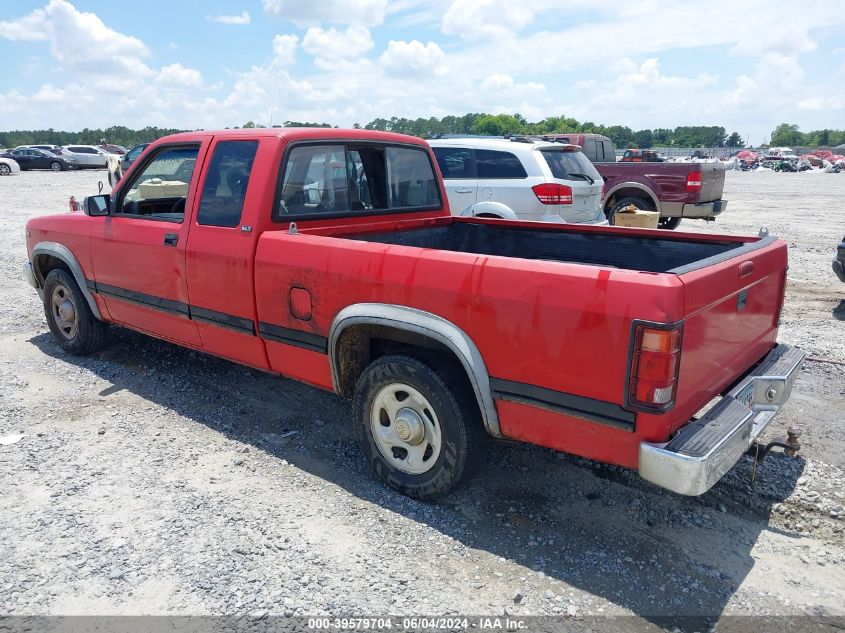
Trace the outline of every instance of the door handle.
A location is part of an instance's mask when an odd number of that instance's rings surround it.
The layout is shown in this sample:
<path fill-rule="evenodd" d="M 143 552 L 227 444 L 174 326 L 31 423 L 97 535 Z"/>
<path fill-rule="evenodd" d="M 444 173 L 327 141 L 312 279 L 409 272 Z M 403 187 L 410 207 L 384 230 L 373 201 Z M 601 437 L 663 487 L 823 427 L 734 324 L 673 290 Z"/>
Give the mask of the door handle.
<path fill-rule="evenodd" d="M 171 246 L 176 246 L 178 242 L 178 234 L 170 233 L 164 235 L 164 239 L 163 241 L 164 245 Z"/>
<path fill-rule="evenodd" d="M 472 193 L 473 189 L 466 187 L 459 187 L 461 188 L 456 188 L 455 191 L 457 193 Z"/>

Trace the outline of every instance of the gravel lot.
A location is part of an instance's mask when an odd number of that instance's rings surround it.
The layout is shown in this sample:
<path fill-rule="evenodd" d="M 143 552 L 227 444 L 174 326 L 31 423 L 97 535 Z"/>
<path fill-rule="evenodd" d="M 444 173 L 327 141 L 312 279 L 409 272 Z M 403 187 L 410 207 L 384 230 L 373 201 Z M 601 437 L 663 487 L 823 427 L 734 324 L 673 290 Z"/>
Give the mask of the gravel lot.
<path fill-rule="evenodd" d="M 347 404 L 332 395 L 116 328 L 108 349 L 90 358 L 69 357 L 51 342 L 36 293 L 21 279 L 24 222 L 37 214 L 66 210 L 68 196 L 93 193 L 106 172 L 28 173 L 0 179 L 0 437 L 24 432 L 21 441 L 0 447 L 0 615 L 95 614 L 407 614 L 560 615 L 572 624 L 591 620 L 593 629 L 616 628 L 607 615 L 635 615 L 647 625 L 666 615 L 845 615 L 845 454 L 843 447 L 845 340 L 845 288 L 829 269 L 836 242 L 842 237 L 845 174 L 727 173 L 728 209 L 716 224 L 684 223 L 687 230 L 755 234 L 761 224 L 790 243 L 791 269 L 780 339 L 806 349 L 811 356 L 788 405 L 769 433 L 777 436 L 790 424 L 804 429 L 802 457 L 771 456 L 761 468 L 756 492 L 749 487 L 750 461 L 744 460 L 710 492 L 699 498 L 681 498 L 640 481 L 634 473 L 529 446 L 497 445 L 472 485 L 441 504 L 425 504 L 397 495 L 377 482 L 359 454 L 348 425 Z"/>

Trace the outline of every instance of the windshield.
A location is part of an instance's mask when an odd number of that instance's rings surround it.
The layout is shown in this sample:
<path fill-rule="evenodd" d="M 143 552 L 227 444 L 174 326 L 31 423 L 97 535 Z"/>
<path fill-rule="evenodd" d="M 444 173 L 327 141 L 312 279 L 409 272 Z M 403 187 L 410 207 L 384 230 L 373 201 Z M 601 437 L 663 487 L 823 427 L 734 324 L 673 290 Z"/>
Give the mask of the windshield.
<path fill-rule="evenodd" d="M 593 165 L 581 151 L 567 151 L 560 149 L 543 149 L 541 151 L 552 173 L 553 177 L 557 179 L 570 180 L 575 179 L 584 180 L 585 175 L 595 182 L 600 181 L 601 177 Z"/>

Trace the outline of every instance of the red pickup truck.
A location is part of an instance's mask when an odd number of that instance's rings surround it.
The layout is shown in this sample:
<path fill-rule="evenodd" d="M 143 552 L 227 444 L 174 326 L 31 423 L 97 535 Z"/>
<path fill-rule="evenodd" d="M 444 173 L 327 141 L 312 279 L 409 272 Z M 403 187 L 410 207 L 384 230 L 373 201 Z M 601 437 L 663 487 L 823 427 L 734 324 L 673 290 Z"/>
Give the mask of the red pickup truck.
<path fill-rule="evenodd" d="M 47 322 L 57 344 L 71 353 L 91 353 L 104 343 L 108 324 L 115 324 L 330 390 L 353 400 L 353 425 L 365 456 L 383 481 L 406 494 L 427 500 L 446 493 L 467 478 L 482 456 L 487 437 L 520 440 L 639 470 L 644 478 L 682 494 L 704 493 L 735 463 L 788 398 L 803 354 L 776 341 L 787 266 L 786 244 L 778 239 L 659 233 L 647 230 L 452 217 L 435 159 L 425 141 L 392 133 L 314 128 L 194 132 L 166 137 L 153 143 L 109 195 L 86 197 L 84 211 L 31 219 L 26 228 L 29 259 L 23 272 L 43 298 Z M 717 396 L 722 398 L 699 419 L 694 416 Z"/>
<path fill-rule="evenodd" d="M 581 146 L 586 157 L 590 159 L 605 181 L 603 196 L 605 214 L 612 225 L 618 209 L 633 204 L 641 209 L 659 211 L 661 215 L 659 228 L 676 229 L 683 218 L 713 220 L 727 208 L 727 201 L 722 199 L 725 177 L 725 168 L 719 163 L 680 163 L 630 158 L 617 162 L 614 145 L 609 138 L 598 134 L 557 134 L 544 136 L 543 138 Z"/>

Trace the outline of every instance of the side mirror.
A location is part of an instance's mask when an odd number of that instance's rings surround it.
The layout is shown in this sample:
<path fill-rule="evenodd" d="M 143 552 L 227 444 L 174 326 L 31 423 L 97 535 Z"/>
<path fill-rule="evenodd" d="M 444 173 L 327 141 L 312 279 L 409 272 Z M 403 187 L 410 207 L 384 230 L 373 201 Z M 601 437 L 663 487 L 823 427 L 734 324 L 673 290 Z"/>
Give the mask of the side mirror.
<path fill-rule="evenodd" d="M 85 198 L 84 210 L 87 215 L 92 217 L 107 216 L 110 212 L 110 195 L 103 195 L 89 196 Z"/>

